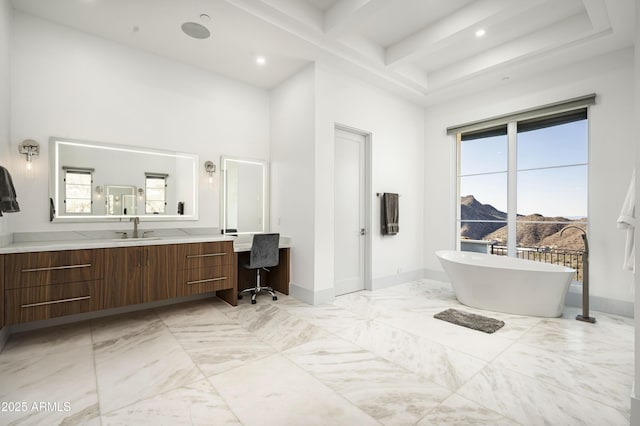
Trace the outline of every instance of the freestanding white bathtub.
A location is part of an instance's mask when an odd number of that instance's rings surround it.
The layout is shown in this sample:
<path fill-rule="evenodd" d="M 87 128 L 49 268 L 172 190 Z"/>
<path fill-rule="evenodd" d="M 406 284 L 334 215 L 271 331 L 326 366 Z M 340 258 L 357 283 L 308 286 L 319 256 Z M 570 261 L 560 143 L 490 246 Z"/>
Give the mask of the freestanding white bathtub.
<path fill-rule="evenodd" d="M 457 299 L 464 305 L 485 310 L 542 317 L 558 317 L 562 315 L 566 295 L 575 272 L 572 268 L 540 262 L 480 253 L 452 251 L 445 250 L 435 252 L 450 280 Z"/>

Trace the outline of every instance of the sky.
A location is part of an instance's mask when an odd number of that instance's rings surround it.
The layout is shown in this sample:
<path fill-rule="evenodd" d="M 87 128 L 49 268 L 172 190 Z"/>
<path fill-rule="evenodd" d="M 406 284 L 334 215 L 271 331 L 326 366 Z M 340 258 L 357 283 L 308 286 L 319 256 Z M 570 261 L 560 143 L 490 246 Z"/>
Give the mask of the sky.
<path fill-rule="evenodd" d="M 546 216 L 560 216 L 568 218 L 587 217 L 587 166 L 588 158 L 587 119 L 575 122 L 517 134 L 517 182 L 518 188 L 517 213 L 525 215 L 536 213 Z M 508 156 L 507 135 L 461 142 L 460 163 L 461 167 L 460 186 L 460 196 L 473 195 L 479 202 L 491 205 L 501 211 L 507 211 L 507 168 Z"/>

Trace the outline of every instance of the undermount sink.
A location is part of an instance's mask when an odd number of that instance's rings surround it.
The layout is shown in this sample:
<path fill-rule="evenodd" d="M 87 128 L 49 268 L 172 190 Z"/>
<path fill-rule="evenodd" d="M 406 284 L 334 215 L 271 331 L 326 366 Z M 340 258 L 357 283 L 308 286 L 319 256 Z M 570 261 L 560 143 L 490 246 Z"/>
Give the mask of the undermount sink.
<path fill-rule="evenodd" d="M 139 237 L 137 238 L 118 238 L 112 239 L 112 241 L 116 242 L 141 241 L 158 240 L 161 238 L 159 237 Z"/>

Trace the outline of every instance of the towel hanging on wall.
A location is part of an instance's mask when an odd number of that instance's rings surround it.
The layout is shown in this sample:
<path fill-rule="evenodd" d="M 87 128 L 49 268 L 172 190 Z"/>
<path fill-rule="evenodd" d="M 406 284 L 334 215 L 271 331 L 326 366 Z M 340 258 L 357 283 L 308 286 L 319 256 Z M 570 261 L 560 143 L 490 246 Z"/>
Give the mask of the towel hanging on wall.
<path fill-rule="evenodd" d="M 384 193 L 382 198 L 381 225 L 381 231 L 383 235 L 396 235 L 399 231 L 399 195 L 396 193 Z"/>
<path fill-rule="evenodd" d="M 626 231 L 626 240 L 623 266 L 623 270 L 635 272 L 635 244 L 634 240 L 635 220 L 635 209 L 636 195 L 635 186 L 636 172 L 634 168 L 631 181 L 617 222 L 618 229 Z"/>
<path fill-rule="evenodd" d="M 16 193 L 11 176 L 6 168 L 0 166 L 0 217 L 4 211 L 7 213 L 19 212 L 20 208 L 16 199 Z"/>

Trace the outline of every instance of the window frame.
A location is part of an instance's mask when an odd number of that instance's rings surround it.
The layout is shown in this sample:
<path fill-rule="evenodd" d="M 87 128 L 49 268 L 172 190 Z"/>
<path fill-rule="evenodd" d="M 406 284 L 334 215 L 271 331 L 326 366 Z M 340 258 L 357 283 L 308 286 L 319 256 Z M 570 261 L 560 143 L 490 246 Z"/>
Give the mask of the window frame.
<path fill-rule="evenodd" d="M 144 199 L 145 213 L 147 215 L 165 215 L 167 212 L 167 182 L 168 174 L 158 173 L 152 173 L 146 172 L 145 175 L 145 201 Z M 148 184 L 150 180 L 162 180 L 164 184 L 162 188 L 163 189 L 162 193 L 163 195 L 162 199 L 149 199 L 149 188 L 150 188 Z M 156 201 L 154 202 L 162 201 L 163 205 L 161 212 L 150 211 L 148 207 L 149 206 L 148 201 Z M 154 190 L 159 188 L 152 187 Z"/>
<path fill-rule="evenodd" d="M 63 179 L 64 185 L 64 194 L 63 201 L 65 212 L 65 214 L 78 215 L 92 215 L 94 210 L 93 195 L 93 174 L 95 170 L 91 168 L 71 167 L 64 166 L 63 170 L 65 174 Z M 69 174 L 82 175 L 88 175 L 90 180 L 89 184 L 83 184 L 89 187 L 89 198 L 70 198 L 68 195 L 68 180 Z M 69 203 L 67 203 L 67 200 L 89 200 L 89 212 L 73 212 L 68 210 Z M 84 185 L 82 184 L 73 184 L 76 185 Z"/>
<path fill-rule="evenodd" d="M 512 257 L 517 257 L 517 224 L 540 223 L 544 221 L 517 221 L 518 173 L 524 171 L 542 170 L 552 168 L 579 166 L 585 166 L 587 171 L 587 211 L 586 222 L 556 222 L 561 224 L 567 223 L 583 225 L 588 229 L 589 221 L 589 205 L 588 201 L 589 175 L 589 134 L 587 129 L 587 163 L 575 163 L 559 166 L 526 168 L 519 171 L 518 166 L 517 148 L 518 123 L 526 120 L 552 118 L 556 115 L 560 116 L 568 113 L 584 110 L 584 118 L 587 122 L 588 130 L 590 113 L 588 105 L 575 106 L 568 110 L 559 111 L 554 114 L 541 114 L 536 116 L 529 113 L 523 118 L 521 114 L 515 113 L 507 117 L 509 121 L 505 122 L 507 129 L 507 147 L 508 151 L 507 158 L 507 221 L 465 220 L 465 222 L 487 222 L 506 223 L 507 229 L 507 256 Z M 464 133 L 478 133 L 482 130 L 476 121 L 469 132 L 460 131 L 456 133 L 456 168 L 455 172 L 456 192 L 456 217 L 455 238 L 457 250 L 460 250 L 462 239 L 460 234 L 463 223 L 461 215 L 461 177 L 461 158 L 462 138 Z M 496 127 L 494 119 L 487 121 L 493 124 L 487 127 L 490 135 L 490 129 Z M 547 127 L 560 125 L 565 123 L 558 123 Z M 580 121 L 578 119 L 566 122 Z M 555 222 L 543 222 L 549 224 Z M 457 126 L 461 128 L 465 126 Z"/>

